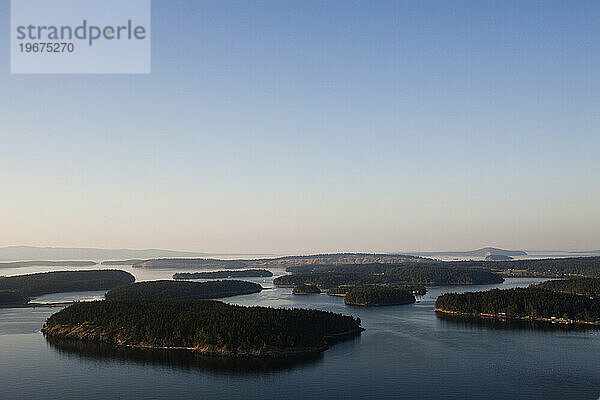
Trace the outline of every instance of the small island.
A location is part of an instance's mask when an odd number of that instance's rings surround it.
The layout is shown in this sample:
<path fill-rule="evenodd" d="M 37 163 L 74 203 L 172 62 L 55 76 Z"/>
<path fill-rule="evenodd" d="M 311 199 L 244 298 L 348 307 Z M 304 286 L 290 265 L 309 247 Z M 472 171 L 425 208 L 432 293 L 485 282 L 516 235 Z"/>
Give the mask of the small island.
<path fill-rule="evenodd" d="M 363 287 L 356 287 L 349 290 L 344 297 L 344 303 L 348 305 L 371 306 L 401 305 L 406 304 L 415 303 L 416 299 L 412 292 L 407 289 L 402 287 L 384 286 L 365 286 Z"/>
<path fill-rule="evenodd" d="M 239 295 L 257 293 L 263 289 L 261 285 L 247 281 L 231 280 L 201 282 L 173 281 L 164 280 L 160 281 L 154 281 L 142 282 L 119 286 L 109 291 L 104 297 L 108 300 L 141 299 L 212 299 L 229 297 Z"/>
<path fill-rule="evenodd" d="M 271 271 L 264 269 L 246 269 L 242 270 L 224 270 L 204 272 L 184 273 L 176 273 L 173 275 L 173 279 L 178 280 L 205 279 L 218 279 L 231 278 L 254 277 L 271 277 L 274 275 Z"/>
<path fill-rule="evenodd" d="M 485 318 L 532 320 L 568 324 L 573 323 L 577 324 L 600 325 L 600 299 L 591 297 L 542 289 L 532 286 L 531 287 L 500 290 L 496 289 L 481 292 L 447 293 L 439 296 L 435 303 L 436 312 L 454 315 Z"/>
<path fill-rule="evenodd" d="M 321 293 L 320 289 L 317 286 L 313 285 L 302 284 L 295 287 L 294 288 L 292 292 L 295 295 L 320 294 Z"/>
<path fill-rule="evenodd" d="M 306 309 L 279 309 L 264 307 L 249 307 L 229 305 L 218 301 L 202 300 L 138 300 L 103 301 L 75 303 L 50 317 L 42 329 L 46 337 L 108 344 L 121 347 L 188 350 L 203 355 L 231 357 L 287 357 L 318 353 L 324 351 L 333 343 L 359 335 L 362 330 L 360 319 L 330 312 Z"/>
<path fill-rule="evenodd" d="M 91 270 L 87 271 L 61 271 L 4 277 L 0 277 L 0 307 L 5 306 L 25 305 L 29 302 L 31 298 L 47 294 L 67 292 L 108 290 L 124 284 L 127 284 L 135 281 L 134 276 L 125 271 L 117 270 Z"/>

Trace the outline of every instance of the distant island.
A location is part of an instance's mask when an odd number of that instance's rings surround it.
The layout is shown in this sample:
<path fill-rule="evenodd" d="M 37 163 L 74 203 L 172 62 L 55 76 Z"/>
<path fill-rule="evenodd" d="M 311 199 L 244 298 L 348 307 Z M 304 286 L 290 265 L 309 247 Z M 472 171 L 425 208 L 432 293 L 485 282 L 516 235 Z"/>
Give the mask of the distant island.
<path fill-rule="evenodd" d="M 201 282 L 173 281 L 164 280 L 160 281 L 154 281 L 142 282 L 119 286 L 109 291 L 104 297 L 108 300 L 141 299 L 214 299 L 246 294 L 257 293 L 263 289 L 261 285 L 250 282 L 235 280 L 230 280 Z"/>
<path fill-rule="evenodd" d="M 0 262 L 0 268 L 6 268 L 29 267 L 36 266 L 69 267 L 73 267 L 92 266 L 98 264 L 94 261 L 50 261 L 41 260 L 37 261 L 28 261 L 6 262 Z"/>
<path fill-rule="evenodd" d="M 254 277 L 271 277 L 274 275 L 271 271 L 263 269 L 249 269 L 245 270 L 225 270 L 205 272 L 183 273 L 176 273 L 173 275 L 173 279 L 178 280 L 203 279 L 216 279 L 231 278 Z"/>
<path fill-rule="evenodd" d="M 502 290 L 496 289 L 481 292 L 447 293 L 439 296 L 435 303 L 435 308 L 437 312 L 448 314 L 486 318 L 511 319 L 532 320 L 567 324 L 572 323 L 581 324 L 600 325 L 600 299 L 591 297 L 542 289 L 535 286 L 527 288 L 519 288 Z"/>
<path fill-rule="evenodd" d="M 273 258 L 245 259 L 230 260 L 207 258 L 188 258 L 156 259 L 148 260 L 135 264 L 134 267 L 145 268 L 174 268 L 181 269 L 185 268 L 212 269 L 273 268 L 285 268 L 297 266 L 319 265 L 355 264 L 378 263 L 427 262 L 428 260 L 420 257 L 407 255 L 385 254 L 350 253 L 339 253 L 335 254 L 321 254 L 302 256 L 289 256 Z"/>
<path fill-rule="evenodd" d="M 344 297 L 344 303 L 348 305 L 370 306 L 400 305 L 414 303 L 416 300 L 414 295 L 409 290 L 400 287 L 384 286 L 365 286 L 361 287 L 356 287 L 349 290 Z"/>
<path fill-rule="evenodd" d="M 313 285 L 302 284 L 295 287 L 294 288 L 292 292 L 293 294 L 297 295 L 316 294 L 320 294 L 321 292 L 319 288 L 317 286 Z"/>
<path fill-rule="evenodd" d="M 106 290 L 135 281 L 134 276 L 125 271 L 115 270 L 90 270 L 88 271 L 61 271 L 4 277 L 0 277 L 0 306 L 14 305 L 18 304 L 23 305 L 28 303 L 32 297 L 36 297 L 46 294 L 66 292 L 85 291 Z"/>
<path fill-rule="evenodd" d="M 115 301 L 104 301 L 75 303 L 50 317 L 42 329 L 45 337 L 101 343 L 124 347 L 188 350 L 205 355 L 231 357 L 287 357 L 322 352 L 335 342 L 358 335 L 363 330 L 360 326 L 360 319 L 324 311 L 299 309 L 279 309 L 263 307 L 248 307 L 229 305 L 218 301 L 196 300 L 131 300 Z"/>
<path fill-rule="evenodd" d="M 274 281 L 274 285 L 287 286 L 293 286 L 303 284 L 311 284 L 323 288 L 333 288 L 346 285 L 357 286 L 379 284 L 411 284 L 434 285 L 460 285 L 501 283 L 505 280 L 500 276 L 487 270 L 476 268 L 455 268 L 426 264 L 417 264 L 413 263 L 404 265 L 384 264 L 373 264 L 345 265 L 330 267 L 323 266 L 315 267 L 312 272 L 304 273 L 294 273 L 278 277 Z"/>

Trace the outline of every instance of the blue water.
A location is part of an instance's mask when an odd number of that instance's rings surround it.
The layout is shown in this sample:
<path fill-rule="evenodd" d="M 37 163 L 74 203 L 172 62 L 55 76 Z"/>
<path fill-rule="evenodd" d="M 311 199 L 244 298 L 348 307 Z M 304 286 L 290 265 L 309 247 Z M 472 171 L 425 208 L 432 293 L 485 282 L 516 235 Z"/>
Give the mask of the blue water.
<path fill-rule="evenodd" d="M 417 304 L 376 308 L 345 307 L 342 298 L 323 295 L 293 296 L 290 288 L 274 288 L 255 294 L 229 298 L 229 302 L 248 305 L 257 304 L 278 307 L 311 307 L 359 316 L 366 330 L 359 338 L 335 345 L 316 359 L 290 365 L 232 365 L 175 355 L 165 356 L 143 353 L 91 348 L 76 349 L 48 343 L 39 331 L 46 318 L 60 308 L 0 309 L 0 398 L 7 399 L 203 399 L 296 399 L 319 398 L 494 399 L 534 398 L 539 399 L 597 399 L 600 395 L 600 337 L 585 331 L 558 329 L 531 330 L 526 327 L 505 328 L 439 318 L 433 310 L 434 299 L 444 291 L 484 290 L 493 287 L 525 286 L 538 281 L 527 279 L 509 279 L 502 285 L 429 288 L 429 292 Z M 69 295 L 65 294 L 58 299 L 68 299 Z"/>

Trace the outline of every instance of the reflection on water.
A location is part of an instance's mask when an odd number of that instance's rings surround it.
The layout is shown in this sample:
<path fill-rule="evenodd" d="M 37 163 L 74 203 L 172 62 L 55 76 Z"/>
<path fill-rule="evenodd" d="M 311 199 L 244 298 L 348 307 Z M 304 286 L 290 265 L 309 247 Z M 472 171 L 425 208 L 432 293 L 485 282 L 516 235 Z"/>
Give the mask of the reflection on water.
<path fill-rule="evenodd" d="M 448 324 L 466 328 L 477 329 L 484 328 L 496 330 L 532 330 L 553 331 L 557 330 L 572 331 L 598 331 L 599 327 L 590 325 L 580 324 L 572 324 L 554 323 L 543 321 L 523 320 L 492 318 L 480 318 L 472 316 L 454 315 L 436 312 L 438 319 L 442 322 L 442 326 Z"/>
<path fill-rule="evenodd" d="M 171 350 L 149 349 L 115 347 L 105 344 L 92 343 L 73 340 L 68 340 L 46 337 L 47 341 L 51 347 L 63 355 L 92 359 L 104 359 L 111 358 L 130 361 L 143 364 L 160 364 L 183 369 L 194 369 L 218 372 L 242 374 L 247 373 L 271 372 L 289 370 L 301 365 L 319 362 L 323 357 L 323 353 L 319 353 L 278 359 L 271 359 L 254 357 L 238 358 L 212 357 L 200 355 L 186 350 Z"/>

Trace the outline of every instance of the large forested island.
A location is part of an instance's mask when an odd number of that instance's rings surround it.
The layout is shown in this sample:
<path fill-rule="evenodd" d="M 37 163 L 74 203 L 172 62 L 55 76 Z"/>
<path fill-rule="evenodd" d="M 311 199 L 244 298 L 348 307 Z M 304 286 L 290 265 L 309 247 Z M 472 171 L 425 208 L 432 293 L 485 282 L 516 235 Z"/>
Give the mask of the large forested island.
<path fill-rule="evenodd" d="M 161 281 L 156 281 L 142 282 L 119 286 L 109 291 L 104 297 L 108 300 L 139 299 L 213 299 L 260 292 L 262 289 L 261 285 L 247 281 L 231 280 L 202 282 L 172 281 L 165 280 Z"/>
<path fill-rule="evenodd" d="M 99 302 L 77 303 L 51 316 L 41 331 L 49 337 L 106 343 L 117 346 L 170 349 L 186 349 L 207 355 L 226 356 L 256 356 L 269 357 L 290 356 L 321 352 L 334 342 L 361 333 L 360 319 L 324 311 L 297 309 L 278 309 L 263 307 L 248 307 L 228 305 L 217 301 L 195 300 L 125 300 L 115 301 L 108 300 Z"/>
<path fill-rule="evenodd" d="M 349 305 L 372 306 L 399 305 L 414 303 L 415 301 L 415 297 L 412 292 L 403 287 L 383 286 L 365 286 L 361 287 L 356 287 L 349 290 L 344 297 L 345 304 Z"/>
<path fill-rule="evenodd" d="M 528 288 L 519 288 L 503 290 L 497 289 L 482 292 L 450 293 L 439 296 L 435 303 L 436 311 L 447 314 L 462 315 L 478 317 L 517 319 L 600 325 L 600 299 L 591 297 L 542 289 L 533 286 Z"/>
<path fill-rule="evenodd" d="M 289 285 L 310 284 L 325 288 L 333 288 L 346 285 L 402 284 L 441 285 L 457 285 L 502 283 L 504 279 L 500 276 L 487 270 L 476 268 L 456 268 L 444 267 L 426 264 L 412 264 L 406 265 L 380 264 L 352 265 L 337 266 L 333 268 L 327 267 L 318 267 L 309 272 L 294 272 L 290 275 L 280 276 L 273 281 L 277 285 Z"/>
<path fill-rule="evenodd" d="M 205 272 L 183 273 L 176 273 L 173 275 L 173 279 L 178 280 L 201 279 L 217 279 L 230 278 L 253 277 L 272 277 L 273 273 L 268 270 L 262 269 L 245 269 L 243 270 L 231 270 L 209 271 Z"/>
<path fill-rule="evenodd" d="M 120 285 L 134 282 L 135 278 L 130 274 L 124 271 L 116 270 L 92 270 L 88 271 L 61 271 L 5 277 L 0 277 L 0 306 L 5 305 L 26 304 L 30 298 L 46 294 L 65 292 L 105 290 L 111 289 Z"/>

